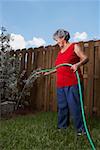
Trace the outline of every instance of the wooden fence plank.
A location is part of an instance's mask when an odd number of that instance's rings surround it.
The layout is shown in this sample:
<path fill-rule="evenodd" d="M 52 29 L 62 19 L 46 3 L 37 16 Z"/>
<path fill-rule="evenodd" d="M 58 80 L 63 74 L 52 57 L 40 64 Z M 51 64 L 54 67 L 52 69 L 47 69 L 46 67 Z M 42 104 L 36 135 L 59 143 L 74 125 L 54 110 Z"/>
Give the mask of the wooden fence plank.
<path fill-rule="evenodd" d="M 27 55 L 27 76 L 29 76 L 32 70 L 32 48 L 30 48 L 29 50 L 28 48 Z"/>
<path fill-rule="evenodd" d="M 80 47 L 83 52 L 84 50 L 84 42 L 79 42 Z M 83 75 L 84 67 L 85 66 L 81 66 L 81 68 L 80 68 Z"/>
<path fill-rule="evenodd" d="M 52 98 L 52 94 L 51 91 L 52 91 L 51 87 L 52 89 L 51 84 L 51 75 L 48 75 L 47 78 L 47 86 L 46 90 L 47 94 L 47 102 L 46 100 L 47 111 L 50 111 L 51 110 Z M 51 46 L 46 47 L 47 50 L 46 50 L 48 54 L 47 55 L 47 59 L 48 63 L 47 64 L 47 68 L 51 68 L 51 54 L 52 56 Z"/>
<path fill-rule="evenodd" d="M 52 111 L 57 111 L 57 100 L 56 87 L 56 73 L 51 75 L 52 83 L 52 100 L 53 98 L 52 104 L 53 102 L 52 107 Z M 59 48 L 60 47 L 57 46 L 53 47 L 52 52 L 53 50 L 52 55 L 52 67 L 56 66 L 55 65 L 55 61 L 59 50 Z"/>
<path fill-rule="evenodd" d="M 48 105 L 49 99 L 49 95 L 48 91 L 49 93 L 48 88 L 49 88 L 48 85 L 48 76 L 45 76 L 45 90 L 44 88 L 45 92 L 44 103 L 45 101 L 44 110 L 47 111 L 48 111 Z M 49 68 L 48 67 L 48 62 L 49 54 L 46 48 L 45 55 L 45 69 Z"/>
<path fill-rule="evenodd" d="M 96 62 L 95 66 L 96 64 L 96 74 L 98 78 L 97 80 L 98 80 L 96 83 L 97 88 L 95 92 L 94 90 L 95 94 L 96 95 L 97 95 L 96 99 L 94 96 L 94 100 L 96 100 L 97 110 L 97 116 L 100 116 L 100 43 L 97 51 L 97 57 L 95 57 L 97 61 L 98 60 L 98 62 Z"/>
<path fill-rule="evenodd" d="M 23 49 L 21 52 L 21 73 L 24 69 L 25 71 L 25 61 L 26 49 Z"/>
<path fill-rule="evenodd" d="M 36 82 L 37 82 L 37 92 L 38 90 L 37 95 L 37 106 L 38 110 L 42 110 L 42 100 L 43 102 L 42 95 L 42 90 L 43 90 L 42 86 L 43 78 L 41 77 L 39 78 L 38 78 Z M 37 53 L 37 68 L 41 68 L 42 70 L 43 56 L 42 50 L 41 47 Z"/>
<path fill-rule="evenodd" d="M 85 64 L 84 63 L 83 70 L 83 78 L 84 86 L 84 90 L 83 97 L 84 105 L 85 113 L 88 109 L 88 105 L 87 101 L 88 95 L 88 76 L 89 66 L 89 62 Z M 87 47 L 84 46 L 84 51 L 85 53 L 88 57 L 89 59 L 89 46 Z M 87 113 L 86 112 L 86 114 L 87 114 Z"/>
<path fill-rule="evenodd" d="M 88 71 L 88 87 L 87 91 L 88 89 L 87 103 L 87 110 L 86 110 L 88 115 L 89 113 L 91 117 L 92 113 L 93 109 L 92 111 L 93 104 L 94 94 L 94 43 L 95 42 L 91 41 L 89 43 L 89 59 L 90 57 L 89 62 L 88 68 L 89 66 Z"/>
<path fill-rule="evenodd" d="M 37 88 L 37 84 L 36 80 L 33 84 L 33 88 L 31 90 L 30 101 L 31 99 L 31 106 L 33 110 L 36 110 L 37 108 L 37 91 L 38 93 Z M 35 51 L 35 48 L 32 53 L 32 70 L 36 70 L 37 68 L 37 51 Z"/>

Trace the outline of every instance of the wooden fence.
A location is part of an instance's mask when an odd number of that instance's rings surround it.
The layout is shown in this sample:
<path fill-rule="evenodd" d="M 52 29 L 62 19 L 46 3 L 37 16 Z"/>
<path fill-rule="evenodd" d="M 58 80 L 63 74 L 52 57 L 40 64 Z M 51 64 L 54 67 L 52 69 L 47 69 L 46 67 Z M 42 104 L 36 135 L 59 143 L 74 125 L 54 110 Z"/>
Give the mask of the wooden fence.
<path fill-rule="evenodd" d="M 89 62 L 83 66 L 81 68 L 83 74 L 84 82 L 84 106 L 86 114 L 90 114 L 91 115 L 95 114 L 98 116 L 100 116 L 100 40 L 96 41 L 80 42 L 78 43 L 88 56 L 89 58 Z M 36 110 L 49 111 L 57 111 L 56 96 L 56 85 L 55 87 L 56 75 L 54 74 L 51 75 L 39 78 L 33 83 L 33 87 L 31 91 L 31 94 L 29 98 L 31 103 L 32 108 Z M 21 53 L 21 73 L 24 69 L 27 70 L 27 75 L 28 77 L 31 72 L 31 71 L 36 69 L 39 68 L 50 68 L 54 66 L 54 64 L 59 48 L 58 46 L 48 46 L 46 47 L 32 48 L 20 50 L 17 50 L 16 53 L 17 54 Z"/>

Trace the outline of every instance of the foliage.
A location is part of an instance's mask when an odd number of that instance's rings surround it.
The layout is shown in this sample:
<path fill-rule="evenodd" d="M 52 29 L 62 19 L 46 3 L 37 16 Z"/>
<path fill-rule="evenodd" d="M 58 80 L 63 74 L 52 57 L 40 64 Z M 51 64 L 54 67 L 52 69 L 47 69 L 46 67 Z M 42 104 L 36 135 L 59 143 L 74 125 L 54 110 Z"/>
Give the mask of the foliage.
<path fill-rule="evenodd" d="M 21 74 L 20 75 L 20 71 L 21 57 L 19 53 L 19 55 L 15 52 L 12 49 L 9 42 L 10 42 L 11 38 L 9 33 L 8 35 L 6 32 L 6 30 L 3 26 L 1 29 L 1 32 L 2 30 L 0 37 L 0 86 L 1 92 L 0 90 L 1 100 L 2 102 L 9 101 L 17 102 L 16 103 L 16 107 L 14 108 L 18 109 L 19 105 L 22 106 L 24 106 L 26 102 L 28 106 L 29 102 L 29 99 L 27 102 L 26 96 L 30 95 L 30 89 L 33 85 L 33 82 L 40 76 L 36 74 L 38 70 L 33 71 L 27 79 L 26 76 L 26 70 L 23 70 Z M 13 52 L 13 55 L 10 53 Z M 35 76 L 32 75 L 34 74 Z"/>
<path fill-rule="evenodd" d="M 3 26 L 1 29 L 1 32 L 2 30 L 0 37 L 0 88 L 1 102 L 10 101 L 14 101 L 16 102 L 18 98 L 18 94 L 17 81 L 19 75 L 20 67 L 20 63 L 19 56 L 15 54 L 13 55 L 11 55 L 12 47 L 11 49 L 10 43 L 9 43 L 11 39 L 10 34 L 7 34 L 6 30 Z"/>

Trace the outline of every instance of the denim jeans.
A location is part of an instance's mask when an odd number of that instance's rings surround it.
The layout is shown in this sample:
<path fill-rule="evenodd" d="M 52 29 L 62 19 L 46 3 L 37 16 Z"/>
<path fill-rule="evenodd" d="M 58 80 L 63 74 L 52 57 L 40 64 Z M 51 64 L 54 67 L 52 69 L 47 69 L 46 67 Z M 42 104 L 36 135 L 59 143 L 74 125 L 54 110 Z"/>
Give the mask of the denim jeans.
<path fill-rule="evenodd" d="M 57 98 L 58 114 L 58 128 L 67 128 L 69 124 L 69 111 L 71 115 L 73 120 L 74 126 L 77 132 L 79 132 L 81 130 L 85 130 L 84 127 L 82 116 L 81 109 L 80 101 L 79 92 L 78 85 L 74 85 L 72 86 L 68 86 L 61 88 L 57 88 Z"/>

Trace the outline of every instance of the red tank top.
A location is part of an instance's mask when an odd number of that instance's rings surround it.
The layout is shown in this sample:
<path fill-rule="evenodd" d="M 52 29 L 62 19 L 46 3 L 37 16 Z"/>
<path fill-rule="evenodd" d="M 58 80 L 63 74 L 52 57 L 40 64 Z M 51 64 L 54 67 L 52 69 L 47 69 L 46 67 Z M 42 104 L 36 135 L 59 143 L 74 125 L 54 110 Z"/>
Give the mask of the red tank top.
<path fill-rule="evenodd" d="M 63 67 L 59 67 L 57 70 L 57 78 L 56 83 L 57 81 L 57 87 L 61 87 L 70 86 L 78 84 L 77 78 L 75 72 L 74 74 L 73 70 L 71 70 L 69 66 L 61 66 Z M 74 64 L 80 61 L 80 59 L 76 54 L 74 51 L 74 47 L 75 43 L 72 43 L 66 50 L 65 52 L 61 53 L 61 51 L 59 52 L 55 62 L 55 66 L 57 66 L 57 65 L 65 63 Z M 82 70 L 78 69 L 78 72 L 81 79 L 82 79 L 82 76 L 81 71 Z"/>

